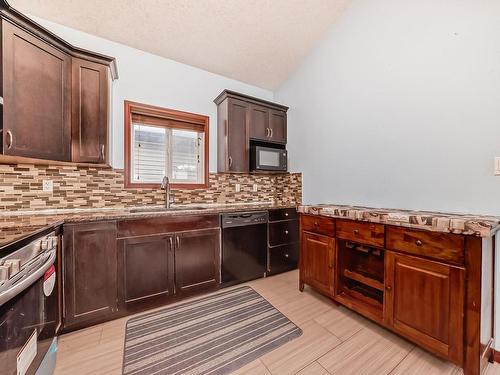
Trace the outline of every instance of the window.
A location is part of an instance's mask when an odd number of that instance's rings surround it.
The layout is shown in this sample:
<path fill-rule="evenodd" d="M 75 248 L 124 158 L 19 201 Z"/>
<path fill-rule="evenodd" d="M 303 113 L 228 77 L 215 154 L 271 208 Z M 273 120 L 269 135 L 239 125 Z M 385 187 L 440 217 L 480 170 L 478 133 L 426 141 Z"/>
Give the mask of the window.
<path fill-rule="evenodd" d="M 169 177 L 173 187 L 196 188 L 208 186 L 208 117 L 130 102 L 125 102 L 125 187 L 158 187 L 165 175 Z"/>

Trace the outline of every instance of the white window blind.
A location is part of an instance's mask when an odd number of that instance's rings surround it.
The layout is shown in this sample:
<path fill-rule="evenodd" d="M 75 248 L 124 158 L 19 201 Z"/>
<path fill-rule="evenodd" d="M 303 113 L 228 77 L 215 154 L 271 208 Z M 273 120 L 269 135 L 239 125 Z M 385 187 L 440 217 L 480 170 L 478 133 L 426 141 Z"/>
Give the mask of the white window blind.
<path fill-rule="evenodd" d="M 204 183 L 204 133 L 196 130 L 151 125 L 143 122 L 132 122 L 132 128 L 131 156 L 133 182 L 140 183 L 160 183 L 164 175 L 168 176 L 173 183 Z"/>

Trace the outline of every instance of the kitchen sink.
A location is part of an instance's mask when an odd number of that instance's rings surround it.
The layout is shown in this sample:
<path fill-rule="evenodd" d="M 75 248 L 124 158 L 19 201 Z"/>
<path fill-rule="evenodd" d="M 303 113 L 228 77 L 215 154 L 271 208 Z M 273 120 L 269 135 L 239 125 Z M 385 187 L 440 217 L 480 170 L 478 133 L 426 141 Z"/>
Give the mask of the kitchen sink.
<path fill-rule="evenodd" d="M 168 208 L 162 207 L 147 207 L 135 208 L 130 210 L 131 213 L 150 212 L 169 212 L 176 211 L 197 210 L 203 210 L 207 209 L 206 207 L 196 206 L 191 206 L 187 207 L 172 207 Z"/>

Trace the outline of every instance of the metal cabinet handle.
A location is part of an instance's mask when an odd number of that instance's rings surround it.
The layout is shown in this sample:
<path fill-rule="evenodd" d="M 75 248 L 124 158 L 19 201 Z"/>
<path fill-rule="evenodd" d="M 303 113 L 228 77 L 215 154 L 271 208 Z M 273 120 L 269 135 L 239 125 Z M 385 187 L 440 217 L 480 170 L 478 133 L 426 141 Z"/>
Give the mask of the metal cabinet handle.
<path fill-rule="evenodd" d="M 285 216 L 289 216 L 289 213 L 287 212 L 285 212 Z"/>
<path fill-rule="evenodd" d="M 315 227 L 316 226 L 319 226 L 319 223 L 318 222 L 314 222 Z"/>
<path fill-rule="evenodd" d="M 269 137 L 270 135 L 270 129 L 268 128 L 266 128 L 266 137 Z"/>
<path fill-rule="evenodd" d="M 232 167 L 233 161 L 232 157 L 230 155 L 228 159 L 229 163 L 229 167 Z"/>
<path fill-rule="evenodd" d="M 392 291 L 392 288 L 389 284 L 387 287 L 386 285 L 386 289 L 388 292 Z"/>
<path fill-rule="evenodd" d="M 423 244 L 421 240 L 416 240 L 415 244 L 418 246 L 422 246 L 422 244 Z"/>
<path fill-rule="evenodd" d="M 104 160 L 105 158 L 105 146 L 103 143 L 101 146 L 101 159 Z"/>
<path fill-rule="evenodd" d="M 285 258 L 289 258 L 289 254 L 285 253 L 287 254 L 284 254 Z"/>
<path fill-rule="evenodd" d="M 289 231 L 287 230 L 285 230 L 285 234 L 289 234 Z"/>
<path fill-rule="evenodd" d="M 180 247 L 180 237 L 178 236 L 176 236 L 176 244 L 178 250 Z"/>
<path fill-rule="evenodd" d="M 170 244 L 170 250 L 174 249 L 173 248 L 173 241 L 172 237 L 169 238 Z"/>
<path fill-rule="evenodd" d="M 359 234 L 359 230 L 358 229 L 354 229 L 356 230 L 353 230 L 353 232 L 355 235 Z"/>
<path fill-rule="evenodd" d="M 7 137 L 6 142 L 7 149 L 10 149 L 12 147 L 13 141 L 13 135 L 11 130 L 8 130 L 6 133 Z"/>
<path fill-rule="evenodd" d="M 273 130 L 274 129 L 270 128 L 270 136 L 272 139 L 273 135 Z"/>

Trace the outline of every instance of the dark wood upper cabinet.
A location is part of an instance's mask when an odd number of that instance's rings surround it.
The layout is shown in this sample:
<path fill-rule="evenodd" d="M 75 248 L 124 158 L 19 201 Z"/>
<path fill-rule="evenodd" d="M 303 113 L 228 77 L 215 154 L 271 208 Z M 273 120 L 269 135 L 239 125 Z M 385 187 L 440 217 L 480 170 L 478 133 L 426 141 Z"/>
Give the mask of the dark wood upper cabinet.
<path fill-rule="evenodd" d="M 220 282 L 220 228 L 214 228 L 205 230 L 191 231 L 176 234 L 175 264 L 176 293 L 188 293 L 217 287 Z"/>
<path fill-rule="evenodd" d="M 249 132 L 250 138 L 262 140 L 266 140 L 270 137 L 269 116 L 269 110 L 267 107 L 251 104 L 250 107 L 250 122 Z"/>
<path fill-rule="evenodd" d="M 72 160 L 76 162 L 101 163 L 106 162 L 107 137 L 108 129 L 109 68 L 104 65 L 77 58 L 74 58 L 72 65 L 72 80 L 73 84 L 72 95 Z"/>
<path fill-rule="evenodd" d="M 261 143 L 271 143 L 286 144 L 287 129 L 286 112 L 289 108 L 278 104 L 228 90 L 224 90 L 214 101 L 218 107 L 217 115 L 218 129 L 218 172 L 248 172 L 250 168 L 250 141 L 255 141 Z"/>
<path fill-rule="evenodd" d="M 33 162 L 33 159 L 70 162 L 105 163 L 107 142 L 110 89 L 110 80 L 117 78 L 116 65 L 113 58 L 75 47 L 33 21 L 9 6 L 5 0 L 0 0 L 1 34 L 1 61 L 2 65 L 0 87 L 3 100 L 0 127 L 2 135 L 0 162 Z"/>
<path fill-rule="evenodd" d="M 410 338 L 422 346 L 461 366 L 463 359 L 463 322 L 464 300 L 465 270 L 462 268 L 415 257 L 395 253 L 391 251 L 386 251 L 385 281 L 386 295 L 384 316 L 388 325 L 393 327 L 394 331 Z"/>
<path fill-rule="evenodd" d="M 249 160 L 248 125 L 248 118 L 249 104 L 243 101 L 235 99 L 230 99 L 228 102 L 228 119 L 225 123 L 226 127 L 227 141 L 227 151 L 226 166 L 225 170 L 229 172 L 248 172 L 249 168 Z"/>
<path fill-rule="evenodd" d="M 3 148 L 4 154 L 34 158 L 70 161 L 71 117 L 70 109 L 71 103 L 71 56 L 59 50 L 6 21 L 2 19 L 2 48 L 3 78 Z"/>
<path fill-rule="evenodd" d="M 283 143 L 287 143 L 287 119 L 286 112 L 281 110 L 269 110 L 269 115 L 270 141 L 274 142 Z"/>
<path fill-rule="evenodd" d="M 63 266 L 64 290 L 63 294 L 64 314 L 64 328 L 82 326 L 91 322 L 95 323 L 107 319 L 117 312 L 117 287 L 116 278 L 117 262 L 116 239 L 116 224 L 112 222 L 108 223 L 99 223 L 65 225 L 63 237 Z"/>

